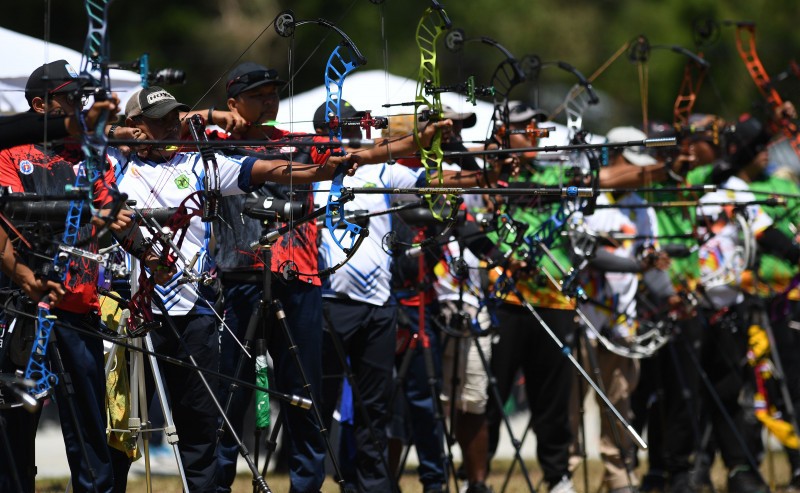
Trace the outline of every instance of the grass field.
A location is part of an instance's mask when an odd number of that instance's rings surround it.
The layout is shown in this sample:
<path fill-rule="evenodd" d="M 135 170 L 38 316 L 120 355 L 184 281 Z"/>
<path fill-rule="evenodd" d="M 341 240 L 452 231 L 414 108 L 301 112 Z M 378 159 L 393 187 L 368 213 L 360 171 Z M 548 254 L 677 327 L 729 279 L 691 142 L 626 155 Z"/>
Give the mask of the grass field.
<path fill-rule="evenodd" d="M 789 479 L 789 469 L 783 453 L 778 452 L 767 457 L 762 466 L 762 472 L 773 488 L 773 492 L 781 492 Z M 180 480 L 176 477 L 154 477 L 152 491 L 158 493 L 181 493 Z M 601 491 L 602 473 L 602 464 L 598 461 L 589 461 L 588 491 L 593 493 Z M 493 463 L 493 470 L 489 484 L 499 493 L 505 478 L 510 462 Z M 65 491 L 67 479 L 49 479 L 37 482 L 37 493 L 55 493 Z M 270 475 L 266 479 L 270 489 L 276 493 L 288 492 L 289 488 L 288 475 Z M 718 462 L 712 470 L 712 480 L 718 493 L 726 493 L 726 471 Z M 414 493 L 422 491 L 415 474 L 408 473 L 401 480 L 401 488 L 404 493 Z M 529 491 L 521 474 L 513 474 L 506 491 L 508 493 L 524 493 Z M 243 475 L 238 476 L 233 488 L 233 493 L 248 493 L 252 492 L 251 477 Z M 142 476 L 131 476 L 128 485 L 128 492 L 147 492 L 146 484 Z M 541 475 L 535 463 L 526 463 L 531 471 L 532 479 L 537 491 L 545 491 L 544 487 L 540 487 Z M 578 493 L 585 493 L 583 468 L 579 468 L 573 478 Z M 338 493 L 338 486 L 329 478 L 324 485 L 322 491 L 326 493 Z"/>

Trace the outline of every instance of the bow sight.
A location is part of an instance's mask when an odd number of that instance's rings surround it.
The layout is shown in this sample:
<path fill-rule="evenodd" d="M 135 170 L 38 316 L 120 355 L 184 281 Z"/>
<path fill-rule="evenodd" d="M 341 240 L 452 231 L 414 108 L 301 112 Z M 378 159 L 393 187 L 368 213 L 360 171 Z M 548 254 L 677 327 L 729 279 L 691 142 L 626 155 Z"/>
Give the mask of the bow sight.
<path fill-rule="evenodd" d="M 175 68 L 164 68 L 159 70 L 154 73 L 150 70 L 149 59 L 149 54 L 145 53 L 132 62 L 113 62 L 108 65 L 108 69 L 118 69 L 132 71 L 139 74 L 141 78 L 141 87 L 146 88 L 153 84 L 161 86 L 166 85 L 177 85 L 184 84 L 186 80 L 185 71 Z"/>

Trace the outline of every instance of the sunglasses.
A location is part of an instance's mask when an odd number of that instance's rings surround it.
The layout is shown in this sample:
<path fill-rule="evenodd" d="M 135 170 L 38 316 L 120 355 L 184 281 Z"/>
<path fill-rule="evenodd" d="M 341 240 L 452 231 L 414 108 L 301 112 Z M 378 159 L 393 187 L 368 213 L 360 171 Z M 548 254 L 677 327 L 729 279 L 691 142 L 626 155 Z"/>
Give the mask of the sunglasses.
<path fill-rule="evenodd" d="M 246 86 L 258 82 L 269 80 L 276 80 L 278 76 L 277 70 L 272 69 L 262 70 L 247 73 L 229 81 L 226 86 L 226 90 L 230 89 L 231 86 L 236 83 L 241 83 Z"/>

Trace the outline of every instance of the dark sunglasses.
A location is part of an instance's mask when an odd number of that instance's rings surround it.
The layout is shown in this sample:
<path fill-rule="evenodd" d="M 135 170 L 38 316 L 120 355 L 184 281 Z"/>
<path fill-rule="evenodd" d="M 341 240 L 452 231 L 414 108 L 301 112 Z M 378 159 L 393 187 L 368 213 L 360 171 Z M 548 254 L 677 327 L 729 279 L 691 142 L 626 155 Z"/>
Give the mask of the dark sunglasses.
<path fill-rule="evenodd" d="M 266 70 L 261 70 L 247 73 L 229 81 L 227 84 L 226 89 L 227 91 L 234 83 L 241 83 L 246 86 L 258 82 L 269 80 L 275 80 L 279 77 L 277 71 L 273 69 Z"/>

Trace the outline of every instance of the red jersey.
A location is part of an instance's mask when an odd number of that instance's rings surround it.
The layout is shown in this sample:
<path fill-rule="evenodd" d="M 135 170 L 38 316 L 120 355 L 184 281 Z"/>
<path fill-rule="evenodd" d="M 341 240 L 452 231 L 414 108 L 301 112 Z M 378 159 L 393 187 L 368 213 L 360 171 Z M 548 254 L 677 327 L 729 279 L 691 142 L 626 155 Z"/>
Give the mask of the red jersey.
<path fill-rule="evenodd" d="M 215 258 L 218 267 L 224 272 L 263 270 L 263 264 L 258 256 L 248 246 L 260 238 L 262 232 L 261 221 L 242 215 L 246 196 L 233 196 L 223 197 L 220 209 L 220 213 L 225 223 L 215 232 L 217 243 Z M 318 232 L 315 220 L 297 226 L 282 237 L 273 245 L 271 271 L 278 273 L 285 262 L 291 261 L 296 264 L 297 271 L 313 274 L 318 273 Z M 314 208 L 312 188 L 308 185 L 293 186 L 291 190 L 288 186 L 272 183 L 266 183 L 253 193 L 260 196 L 277 198 L 287 200 L 303 201 L 310 212 Z M 243 148 L 245 152 L 263 154 L 264 159 L 284 159 L 299 163 L 311 163 L 309 146 L 294 147 L 289 145 L 281 147 L 260 146 Z M 266 136 L 270 140 L 279 140 L 288 138 L 292 133 L 270 126 Z M 321 282 L 318 277 L 308 276 L 299 276 L 299 280 L 319 286 Z M 221 132 L 209 132 L 210 139 L 230 139 L 235 146 L 233 139 Z M 282 226 L 286 223 L 278 223 L 276 227 Z M 238 153 L 235 149 L 227 152 Z"/>
<path fill-rule="evenodd" d="M 83 159 L 83 155 L 78 147 L 51 148 L 46 154 L 43 147 L 38 145 L 26 145 L 0 151 L 0 186 L 11 187 L 13 192 L 26 192 L 40 194 L 64 194 L 66 185 L 75 185 L 77 165 Z M 72 257 L 65 281 L 66 294 L 58 308 L 74 313 L 83 314 L 99 309 L 97 290 L 99 267 L 97 263 L 84 258 Z M 95 198 L 94 203 L 95 208 L 101 208 L 111 201 L 110 193 L 104 184 L 95 184 L 94 189 Z M 96 232 L 91 224 L 85 224 L 80 228 L 78 239 L 88 238 Z M 106 184 L 115 184 L 114 170 L 109 168 L 105 175 Z M 97 252 L 97 244 L 94 239 L 82 247 L 93 252 Z M 55 239 L 61 240 L 64 227 L 59 227 L 54 232 Z"/>

